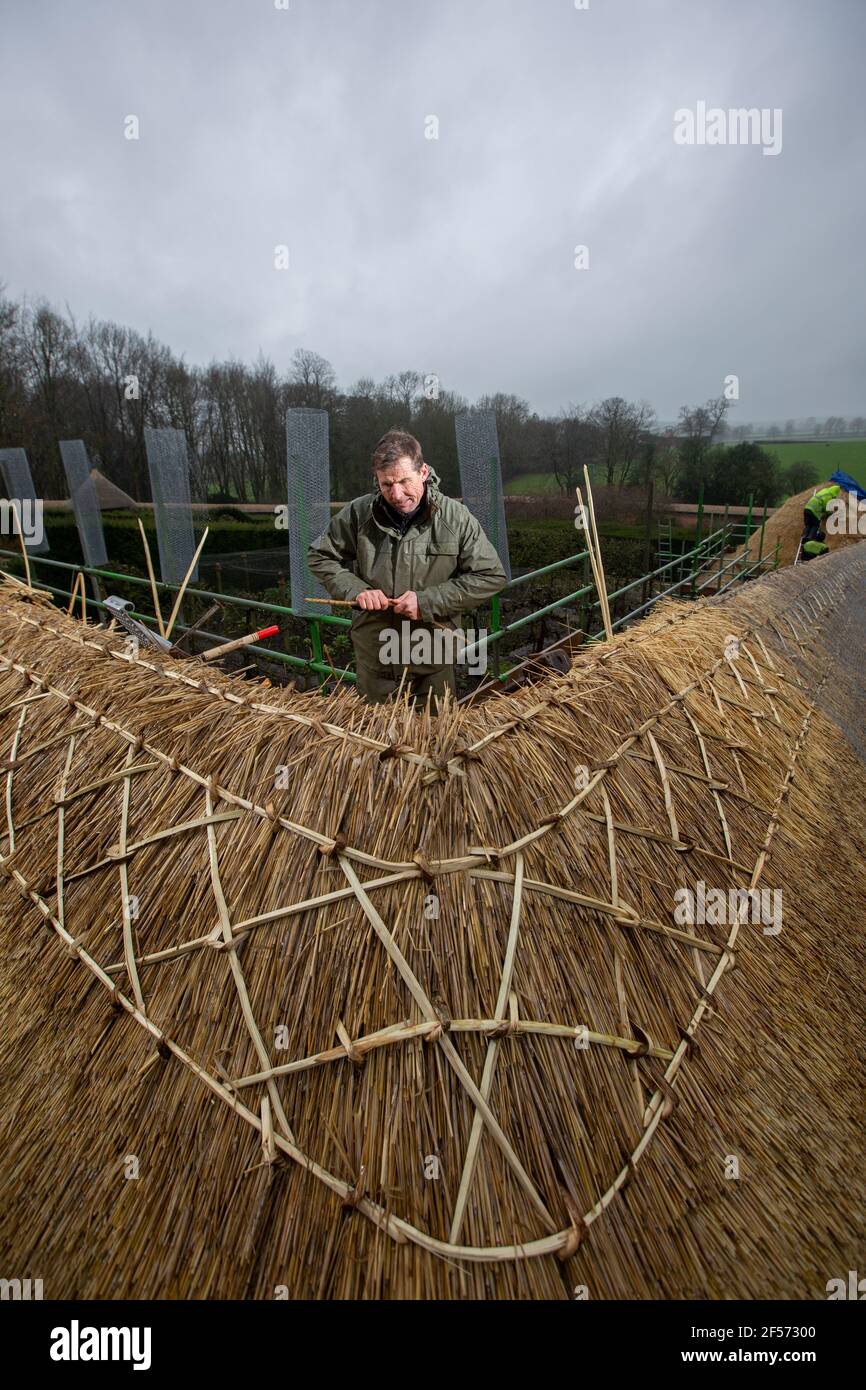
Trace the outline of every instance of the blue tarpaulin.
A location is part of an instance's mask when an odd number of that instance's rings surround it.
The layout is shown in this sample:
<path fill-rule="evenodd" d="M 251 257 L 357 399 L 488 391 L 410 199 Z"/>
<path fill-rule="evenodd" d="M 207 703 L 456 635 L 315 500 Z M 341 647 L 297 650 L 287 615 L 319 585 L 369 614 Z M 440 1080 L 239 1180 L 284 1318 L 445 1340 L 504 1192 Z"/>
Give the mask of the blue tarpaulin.
<path fill-rule="evenodd" d="M 837 484 L 843 488 L 848 492 L 856 496 L 859 501 L 866 501 L 866 490 L 848 474 L 840 470 L 838 470 L 831 475 L 831 482 Z"/>

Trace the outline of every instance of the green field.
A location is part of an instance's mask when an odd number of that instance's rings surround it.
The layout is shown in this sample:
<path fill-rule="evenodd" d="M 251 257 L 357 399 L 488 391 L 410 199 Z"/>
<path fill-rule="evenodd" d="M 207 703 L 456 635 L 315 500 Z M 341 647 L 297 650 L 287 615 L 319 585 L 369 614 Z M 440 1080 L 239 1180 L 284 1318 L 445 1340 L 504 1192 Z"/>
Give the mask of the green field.
<path fill-rule="evenodd" d="M 528 496 L 533 495 L 556 495 L 561 496 L 562 492 L 553 473 L 526 473 L 518 476 L 505 484 L 504 491 L 506 495 Z M 593 484 L 597 486 L 602 483 L 603 479 L 597 468 L 593 466 L 590 470 L 590 477 Z"/>
<path fill-rule="evenodd" d="M 848 473 L 866 488 L 866 440 L 844 440 L 803 443 L 772 440 L 761 446 L 776 454 L 783 469 L 797 461 L 809 461 L 819 470 L 821 482 L 828 480 L 833 472 L 840 469 Z M 555 476 L 551 473 L 527 473 L 505 483 L 505 495 L 561 495 Z M 597 485 L 601 480 L 594 468 L 591 473 L 592 482 Z"/>
<path fill-rule="evenodd" d="M 840 440 L 836 441 L 804 443 L 779 441 L 771 441 L 761 446 L 777 455 L 783 468 L 800 461 L 810 461 L 820 472 L 822 481 L 828 480 L 833 472 L 840 469 L 848 473 L 862 486 L 866 486 L 866 440 Z"/>

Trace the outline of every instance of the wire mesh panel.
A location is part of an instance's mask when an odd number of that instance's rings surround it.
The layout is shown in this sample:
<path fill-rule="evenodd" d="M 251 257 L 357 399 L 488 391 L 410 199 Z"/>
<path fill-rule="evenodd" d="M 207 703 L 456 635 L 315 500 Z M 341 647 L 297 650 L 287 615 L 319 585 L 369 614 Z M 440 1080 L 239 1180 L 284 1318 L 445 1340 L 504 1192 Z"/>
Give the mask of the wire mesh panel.
<path fill-rule="evenodd" d="M 186 440 L 183 431 L 171 428 L 145 428 L 144 435 L 153 500 L 158 542 L 161 577 L 165 583 L 180 584 L 185 577 L 195 550 L 195 543 L 190 502 L 189 467 Z M 191 583 L 198 582 L 198 563 L 191 574 Z"/>
<path fill-rule="evenodd" d="M 478 521 L 497 553 L 509 580 L 511 573 L 504 505 L 499 448 L 495 412 L 491 411 L 471 411 L 455 417 L 456 437 L 463 502 Z"/>
<path fill-rule="evenodd" d="M 50 548 L 42 521 L 42 499 L 37 497 L 27 456 L 23 448 L 0 448 L 0 473 L 4 482 L 7 500 L 15 504 L 17 522 L 13 521 L 8 508 L 3 508 L 3 524 L 9 535 L 17 535 L 20 526 L 28 552 L 40 554 L 48 552 Z M 34 540 L 36 535 L 40 536 L 39 541 Z"/>
<path fill-rule="evenodd" d="M 330 479 L 328 414 L 326 410 L 307 408 L 292 408 L 287 411 L 286 420 L 288 488 L 288 533 L 292 607 L 297 613 L 321 617 L 323 609 L 318 605 L 305 603 L 307 597 L 327 597 L 327 591 L 311 574 L 307 561 L 308 546 L 325 531 L 330 521 Z"/>
<path fill-rule="evenodd" d="M 86 564 L 91 567 L 106 566 L 108 557 L 105 544 L 101 512 L 95 485 L 90 475 L 90 466 L 85 444 L 80 440 L 60 440 L 59 446 L 82 548 Z"/>

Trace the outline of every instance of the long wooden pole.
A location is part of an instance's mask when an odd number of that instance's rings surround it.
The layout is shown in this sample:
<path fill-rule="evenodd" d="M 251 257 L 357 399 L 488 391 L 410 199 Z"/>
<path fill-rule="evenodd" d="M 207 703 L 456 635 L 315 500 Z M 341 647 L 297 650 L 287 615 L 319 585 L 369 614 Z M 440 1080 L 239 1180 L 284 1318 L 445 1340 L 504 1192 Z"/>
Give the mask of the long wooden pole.
<path fill-rule="evenodd" d="M 71 590 L 69 603 L 67 609 L 67 616 L 71 616 L 79 586 L 79 584 L 83 577 L 82 572 L 78 570 Z"/>
<path fill-rule="evenodd" d="M 590 515 L 595 543 L 599 576 L 600 576 L 599 595 L 602 606 L 606 634 L 609 641 L 613 636 L 600 543 L 594 509 L 594 505 L 588 467 L 584 465 L 584 475 Z"/>
<path fill-rule="evenodd" d="M 156 583 L 149 546 L 141 518 L 139 516 L 138 523 L 143 545 L 146 564 L 150 580 L 152 597 L 160 635 L 165 637 L 166 633 L 164 627 Z"/>
<path fill-rule="evenodd" d="M 15 513 L 17 524 L 17 530 L 22 551 L 26 576 L 26 580 L 28 587 L 32 587 L 29 559 L 22 531 L 20 512 L 16 511 L 13 505 L 13 512 Z"/>
<path fill-rule="evenodd" d="M 206 527 L 178 592 L 166 629 L 164 636 L 169 639 L 184 594 L 209 532 L 209 527 Z"/>
<path fill-rule="evenodd" d="M 603 595 L 603 583 L 599 569 L 590 520 L 579 487 L 576 488 L 582 522 L 594 580 L 599 597 L 599 608 L 606 634 L 609 638 L 612 634 L 609 630 L 609 619 L 607 615 Z"/>

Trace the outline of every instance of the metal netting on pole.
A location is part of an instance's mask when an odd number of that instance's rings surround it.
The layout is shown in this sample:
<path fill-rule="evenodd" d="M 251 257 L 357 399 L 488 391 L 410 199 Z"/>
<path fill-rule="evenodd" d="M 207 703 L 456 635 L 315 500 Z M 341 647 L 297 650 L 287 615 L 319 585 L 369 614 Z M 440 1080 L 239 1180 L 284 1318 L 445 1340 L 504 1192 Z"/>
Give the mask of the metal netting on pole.
<path fill-rule="evenodd" d="M 90 466 L 85 444 L 80 440 L 60 440 L 59 446 L 82 548 L 86 564 L 95 568 L 107 565 L 108 559 L 103 530 L 101 511 L 95 485 L 90 473 Z"/>
<path fill-rule="evenodd" d="M 292 608 L 296 613 L 322 617 L 322 608 L 305 602 L 306 597 L 327 597 L 327 591 L 311 574 L 307 561 L 308 546 L 326 530 L 330 520 L 330 504 L 329 424 L 327 410 L 307 408 L 292 408 L 287 411 L 286 422 L 288 493 L 288 534 Z"/>
<path fill-rule="evenodd" d="M 186 441 L 183 431 L 171 428 L 145 428 L 144 437 L 151 485 L 159 552 L 161 578 L 165 583 L 180 584 L 186 575 L 195 550 L 195 541 L 192 520 L 189 480 L 189 466 Z M 189 579 L 193 584 L 199 580 L 197 562 Z"/>
<path fill-rule="evenodd" d="M 16 524 L 9 521 L 10 531 L 16 535 L 20 529 L 29 552 L 42 554 L 48 552 L 50 548 L 44 529 L 42 517 L 42 499 L 37 497 L 28 460 L 24 448 L 17 447 L 0 449 L 0 473 L 4 482 L 7 499 L 13 504 L 17 520 Z M 35 535 L 41 537 L 37 542 Z"/>
<path fill-rule="evenodd" d="M 499 449 L 495 411 L 470 411 L 455 417 L 455 426 L 462 494 L 464 504 L 476 518 L 498 554 L 506 574 L 511 580 L 511 572 L 505 514 Z"/>

